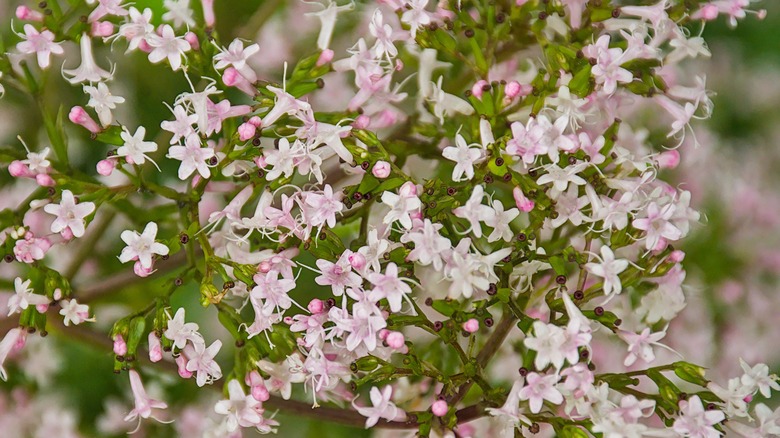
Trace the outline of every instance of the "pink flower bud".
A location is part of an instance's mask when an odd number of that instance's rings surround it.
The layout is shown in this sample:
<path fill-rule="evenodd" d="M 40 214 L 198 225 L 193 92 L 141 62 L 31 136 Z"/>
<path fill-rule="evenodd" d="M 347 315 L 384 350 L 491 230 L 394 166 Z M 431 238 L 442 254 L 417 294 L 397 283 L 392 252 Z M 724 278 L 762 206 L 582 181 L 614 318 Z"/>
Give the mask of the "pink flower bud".
<path fill-rule="evenodd" d="M 28 166 L 20 161 L 16 160 L 10 164 L 8 168 L 9 172 L 12 176 L 16 178 L 21 177 L 29 177 L 33 176 L 33 175 Z"/>
<path fill-rule="evenodd" d="M 308 310 L 313 314 L 319 314 L 323 312 L 325 307 L 323 301 L 315 298 L 310 301 L 307 307 Z"/>
<path fill-rule="evenodd" d="M 391 166 L 389 162 L 379 160 L 381 161 L 377 161 L 372 169 L 372 175 L 379 179 L 383 179 L 389 177 L 391 170 Z M 416 193 L 416 188 L 414 190 Z"/>
<path fill-rule="evenodd" d="M 390 331 L 386 329 L 382 329 L 378 332 L 378 336 L 381 340 L 385 341 L 388 335 L 389 335 Z"/>
<path fill-rule="evenodd" d="M 516 204 L 519 209 L 524 212 L 529 212 L 534 209 L 535 204 L 533 200 L 526 198 L 524 194 L 520 188 L 516 186 L 513 190 L 513 196 L 515 200 Z"/>
<path fill-rule="evenodd" d="M 360 253 L 351 253 L 348 257 L 350 264 L 356 271 L 360 271 L 364 269 L 367 263 L 367 261 L 364 255 Z"/>
<path fill-rule="evenodd" d="M 333 50 L 329 49 L 324 49 L 320 54 L 316 63 L 317 68 L 318 67 L 322 66 L 331 62 L 334 57 L 334 53 Z"/>
<path fill-rule="evenodd" d="M 39 313 L 43 313 L 42 314 L 47 312 L 49 305 L 48 303 L 42 303 L 44 304 L 40 304 L 36 305 L 36 309 Z"/>
<path fill-rule="evenodd" d="M 477 81 L 472 87 L 471 91 L 473 96 L 477 98 L 477 99 L 481 99 L 485 90 L 484 89 L 487 85 L 489 88 L 489 84 L 486 80 L 482 79 L 482 80 Z"/>
<path fill-rule="evenodd" d="M 97 173 L 103 176 L 110 176 L 113 172 L 116 167 L 116 160 L 109 159 L 105 159 L 98 162 L 96 166 Z"/>
<path fill-rule="evenodd" d="M 149 358 L 151 362 L 157 362 L 161 360 L 163 356 L 163 352 L 162 347 L 160 340 L 154 332 L 155 331 L 151 331 L 148 336 L 149 354 Z"/>
<path fill-rule="evenodd" d="M 518 96 L 521 90 L 521 85 L 516 81 L 511 81 L 505 85 L 505 90 L 504 90 L 506 97 L 512 99 Z"/>
<path fill-rule="evenodd" d="M 479 323 L 477 319 L 473 318 L 470 319 L 463 323 L 463 330 L 469 333 L 475 333 L 479 328 Z"/>
<path fill-rule="evenodd" d="M 360 114 L 355 120 L 352 124 L 352 127 L 356 129 L 366 129 L 370 125 L 371 119 L 367 116 L 364 114 Z"/>
<path fill-rule="evenodd" d="M 186 367 L 188 360 L 183 353 L 176 357 L 175 361 L 178 367 L 178 373 L 182 378 L 187 379 L 192 378 L 193 372 L 187 370 Z"/>
<path fill-rule="evenodd" d="M 94 37 L 108 37 L 114 34 L 114 24 L 110 22 L 106 21 L 96 21 L 91 23 L 91 35 Z"/>
<path fill-rule="evenodd" d="M 239 134 L 239 139 L 242 141 L 247 141 L 255 136 L 256 130 L 257 130 L 256 126 L 247 122 L 240 125 L 237 130 Z"/>
<path fill-rule="evenodd" d="M 89 131 L 94 134 L 99 133 L 101 130 L 100 126 L 96 123 L 82 107 L 78 106 L 74 106 L 71 110 L 69 114 L 69 120 L 73 123 L 82 126 Z"/>
<path fill-rule="evenodd" d="M 202 0 L 203 13 L 204 17 L 204 21 L 207 27 L 211 28 L 214 26 L 215 22 L 214 4 L 214 0 Z"/>
<path fill-rule="evenodd" d="M 233 67 L 227 67 L 222 75 L 222 79 L 225 85 L 237 88 L 249 96 L 255 96 L 257 92 L 256 88 L 253 86 L 251 81 L 241 74 L 238 70 Z"/>
<path fill-rule="evenodd" d="M 265 168 L 267 165 L 267 163 L 264 156 L 257 156 L 259 157 L 255 157 L 254 162 L 258 168 Z"/>
<path fill-rule="evenodd" d="M 417 188 L 414 183 L 413 184 L 410 180 L 402 185 L 399 191 L 399 194 L 403 197 L 408 197 L 417 196 Z"/>
<path fill-rule="evenodd" d="M 153 266 L 149 268 L 148 269 L 143 267 L 140 261 L 136 261 L 134 265 L 134 272 L 137 276 L 142 277 L 142 278 L 147 277 L 153 273 Z"/>
<path fill-rule="evenodd" d="M 269 391 L 263 383 L 259 385 L 251 387 L 251 394 L 254 399 L 258 401 L 263 402 L 267 401 L 270 397 Z"/>
<path fill-rule="evenodd" d="M 681 250 L 675 250 L 669 255 L 668 259 L 672 262 L 675 263 L 679 263 L 683 261 L 685 257 L 685 252 Z"/>
<path fill-rule="evenodd" d="M 184 39 L 189 43 L 193 51 L 198 51 L 200 48 L 200 46 L 198 38 L 196 34 L 190 31 L 191 32 L 187 32 L 184 36 Z"/>
<path fill-rule="evenodd" d="M 47 174 L 38 174 L 35 178 L 38 185 L 44 187 L 54 187 L 56 184 L 52 177 Z"/>
<path fill-rule="evenodd" d="M 264 260 L 259 263 L 258 268 L 257 268 L 259 273 L 260 272 L 264 274 L 266 274 L 270 271 L 272 266 L 270 262 L 268 260 Z"/>
<path fill-rule="evenodd" d="M 656 158 L 661 169 L 673 169 L 677 167 L 681 161 L 680 154 L 677 150 L 669 150 L 659 154 Z"/>
<path fill-rule="evenodd" d="M 253 116 L 249 118 L 248 123 L 249 123 L 259 128 L 262 126 L 262 119 L 259 117 L 257 116 Z"/>
<path fill-rule="evenodd" d="M 139 42 L 138 47 L 138 49 L 146 53 L 150 53 L 153 49 L 154 48 L 150 46 L 146 40 L 147 39 L 143 39 Z"/>
<path fill-rule="evenodd" d="M 263 382 L 262 375 L 261 377 L 257 370 L 252 370 L 247 374 L 245 375 L 245 379 L 244 381 L 247 386 L 252 387 L 250 386 L 255 386 Z"/>
<path fill-rule="evenodd" d="M 401 349 L 404 345 L 405 341 L 405 337 L 401 332 L 393 331 L 388 334 L 385 340 L 387 342 L 388 346 L 394 349 Z"/>
<path fill-rule="evenodd" d="M 697 19 L 701 19 L 706 21 L 710 21 L 715 20 L 718 16 L 719 12 L 718 10 L 718 6 L 713 4 L 707 4 L 698 11 L 692 15 L 692 18 Z"/>
<path fill-rule="evenodd" d="M 43 22 L 44 18 L 43 14 L 30 8 L 26 6 L 18 6 L 15 12 L 18 19 L 28 21 L 32 21 Z"/>
<path fill-rule="evenodd" d="M 438 417 L 442 417 L 447 414 L 448 410 L 448 406 L 445 400 L 438 400 L 432 404 L 431 409 L 433 414 Z"/>
<path fill-rule="evenodd" d="M 396 59 L 396 63 L 395 68 L 396 71 L 400 71 L 403 70 L 404 66 L 404 64 L 402 60 L 398 59 Z"/>
<path fill-rule="evenodd" d="M 113 345 L 113 351 L 115 355 L 119 356 L 123 356 L 127 354 L 127 345 L 121 334 L 117 334 L 114 338 Z"/>
<path fill-rule="evenodd" d="M 61 289 L 59 288 L 54 289 L 53 298 L 55 300 L 60 300 L 63 298 L 63 294 Z"/>
<path fill-rule="evenodd" d="M 61 231 L 60 235 L 67 241 L 71 240 L 74 236 L 72 230 L 69 228 L 71 227 L 66 227 Z"/>

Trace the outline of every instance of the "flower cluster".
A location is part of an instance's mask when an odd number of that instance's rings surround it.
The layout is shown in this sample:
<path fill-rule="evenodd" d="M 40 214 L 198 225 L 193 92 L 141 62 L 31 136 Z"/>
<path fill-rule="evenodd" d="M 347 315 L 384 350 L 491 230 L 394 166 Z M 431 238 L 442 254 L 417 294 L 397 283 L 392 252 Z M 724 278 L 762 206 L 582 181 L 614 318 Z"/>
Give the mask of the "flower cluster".
<path fill-rule="evenodd" d="M 239 38 L 223 43 L 217 34 L 213 1 L 165 0 L 162 15 L 115 0 L 74 1 L 66 12 L 54 1 L 41 3 L 42 12 L 21 5 L 15 15 L 25 23 L 12 55 L 0 55 L 0 69 L 19 90 L 37 96 L 55 56 L 78 44 L 82 64 L 60 70 L 64 80 L 84 93 L 80 102 L 54 116 L 43 107 L 48 146 L 7 159 L 10 176 L 36 188 L 21 206 L 0 213 L 0 240 L 17 273 L 7 315 L 21 314 L 0 344 L 0 378 L 6 358 L 24 348 L 27 333 L 46 333 L 53 308 L 59 308 L 63 335 L 91 318 L 87 304 L 134 282 L 157 286 L 139 289 L 146 305 L 108 323 L 116 373 L 128 372 L 134 407 L 122 419 L 169 421 L 168 404 L 146 392 L 140 372 L 150 373 L 146 362 L 164 364 L 201 387 L 221 381 L 227 357 L 214 326 L 189 322 L 173 294 L 195 296 L 232 338 L 230 370 L 225 372 L 224 398 L 211 404 L 215 416 L 199 433 L 236 437 L 244 427 L 268 434 L 278 429 L 272 408 L 309 412 L 325 403 L 338 420 L 355 425 L 417 430 L 421 436 L 512 436 L 527 432 L 565 437 L 718 436 L 728 430 L 745 437 L 780 434 L 780 413 L 752 400 L 780 389 L 767 365 L 740 363 L 744 373 L 721 386 L 666 345 L 671 322 L 686 306 L 684 252 L 676 247 L 703 217 L 691 207 L 691 193 L 664 180 L 664 171 L 679 166 L 683 144 L 700 146 L 691 124 L 713 112 L 705 78 L 681 74 L 691 59 L 711 56 L 701 34 L 704 23 L 725 15 L 732 26 L 751 12 L 749 0 L 664 1 L 642 7 L 584 0 L 451 1 L 387 0 L 373 4 L 303 3 L 317 24 L 316 48 L 300 59 L 285 56 L 281 73 L 262 65 L 267 47 Z M 94 46 L 138 56 L 185 84 L 164 106 L 168 116 L 152 125 L 124 124 L 117 115 L 131 100 L 112 94 L 123 73 L 122 60 L 105 68 L 97 63 Z M 107 156 L 79 169 L 69 138 L 111 146 Z M 77 272 L 88 258 L 108 284 L 83 295 Z M 641 110 L 652 111 L 662 127 L 646 130 Z M 102 242 L 108 246 L 109 262 L 92 253 Z M 63 268 L 57 259 L 71 252 L 72 264 Z"/>

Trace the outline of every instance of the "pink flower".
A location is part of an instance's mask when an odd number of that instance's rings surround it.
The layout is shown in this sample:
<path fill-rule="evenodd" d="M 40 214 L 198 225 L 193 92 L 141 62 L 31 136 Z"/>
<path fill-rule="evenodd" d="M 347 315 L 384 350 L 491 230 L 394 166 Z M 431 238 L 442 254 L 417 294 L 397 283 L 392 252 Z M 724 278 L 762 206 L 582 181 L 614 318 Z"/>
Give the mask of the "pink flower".
<path fill-rule="evenodd" d="M 721 436 L 720 432 L 712 426 L 722 422 L 725 418 L 725 414 L 719 410 L 709 410 L 705 411 L 701 399 L 696 394 L 687 400 L 683 400 L 679 402 L 680 410 L 680 415 L 674 422 L 672 427 L 675 432 L 684 436 L 702 438 L 716 438 Z"/>
<path fill-rule="evenodd" d="M 186 370 L 196 374 L 196 379 L 197 385 L 201 387 L 221 378 L 222 374 L 221 368 L 214 359 L 214 358 L 221 348 L 222 344 L 220 340 L 216 340 L 207 348 L 204 343 L 199 342 L 187 344 L 183 349 L 183 353 L 187 358 Z"/>
<path fill-rule="evenodd" d="M 529 400 L 530 408 L 532 413 L 539 413 L 545 400 L 557 405 L 563 403 L 563 397 L 559 390 L 555 386 L 560 378 L 557 374 L 543 375 L 533 372 L 526 375 L 526 385 L 520 391 L 518 395 L 520 400 Z"/>
<path fill-rule="evenodd" d="M 131 369 L 129 372 L 131 387 L 134 399 L 135 407 L 125 416 L 124 421 L 132 421 L 138 418 L 138 428 L 142 419 L 152 418 L 158 421 L 164 422 L 155 416 L 155 410 L 162 410 L 168 407 L 166 403 L 152 399 L 147 395 L 139 375 L 136 371 Z"/>
<path fill-rule="evenodd" d="M 171 66 L 172 70 L 177 71 L 182 65 L 182 58 L 186 52 L 191 50 L 191 45 L 182 37 L 177 37 L 174 32 L 173 28 L 169 25 L 165 23 L 160 34 L 151 33 L 147 36 L 146 40 L 153 49 L 149 55 L 149 61 L 153 63 L 158 63 L 167 58 Z"/>
<path fill-rule="evenodd" d="M 46 69 L 50 63 L 50 54 L 62 54 L 64 51 L 60 44 L 62 43 L 54 43 L 54 35 L 51 31 L 47 30 L 40 32 L 30 24 L 24 24 L 24 34 L 18 34 L 24 41 L 18 43 L 16 47 L 21 53 L 28 54 L 36 53 L 37 61 L 41 69 Z"/>
<path fill-rule="evenodd" d="M 76 203 L 75 198 L 70 190 L 63 190 L 61 196 L 60 204 L 48 204 L 44 207 L 44 211 L 56 217 L 51 226 L 52 233 L 59 233 L 68 228 L 74 237 L 82 237 L 85 232 L 85 218 L 95 211 L 95 204 L 91 202 Z"/>
<path fill-rule="evenodd" d="M 392 387 L 388 385 L 380 391 L 378 387 L 372 387 L 369 395 L 373 407 L 363 407 L 357 406 L 353 400 L 352 405 L 359 413 L 367 418 L 365 426 L 367 430 L 377 424 L 381 417 L 389 421 L 393 421 L 400 417 L 405 417 L 405 413 L 399 410 L 391 400 L 392 391 Z"/>
<path fill-rule="evenodd" d="M 261 403 L 250 395 L 246 395 L 238 380 L 231 380 L 228 384 L 228 399 L 219 401 L 214 407 L 214 411 L 219 414 L 227 416 L 227 429 L 230 433 L 236 430 L 240 427 L 247 427 L 270 428 L 279 424 L 272 420 L 265 420 L 263 417 L 264 410 Z"/>

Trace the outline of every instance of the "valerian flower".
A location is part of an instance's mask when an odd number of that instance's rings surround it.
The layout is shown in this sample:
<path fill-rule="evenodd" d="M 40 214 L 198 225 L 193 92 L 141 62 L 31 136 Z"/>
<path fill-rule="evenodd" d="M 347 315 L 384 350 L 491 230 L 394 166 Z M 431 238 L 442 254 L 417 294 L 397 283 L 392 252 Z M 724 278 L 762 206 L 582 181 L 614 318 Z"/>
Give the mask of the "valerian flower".
<path fill-rule="evenodd" d="M 118 259 L 123 263 L 133 260 L 138 260 L 143 268 L 147 269 L 151 269 L 154 255 L 158 255 L 163 256 L 169 254 L 169 248 L 163 244 L 155 241 L 158 229 L 156 222 L 149 222 L 141 235 L 136 231 L 126 230 L 121 233 L 121 238 L 127 245 L 122 251 Z"/>
<path fill-rule="evenodd" d="M 85 202 L 77 203 L 73 194 L 70 190 L 63 190 L 61 198 L 60 204 L 48 204 L 44 207 L 44 211 L 56 217 L 51 226 L 52 233 L 63 233 L 68 232 L 74 237 L 82 237 L 85 232 L 85 218 L 95 211 L 95 204 L 91 202 Z"/>

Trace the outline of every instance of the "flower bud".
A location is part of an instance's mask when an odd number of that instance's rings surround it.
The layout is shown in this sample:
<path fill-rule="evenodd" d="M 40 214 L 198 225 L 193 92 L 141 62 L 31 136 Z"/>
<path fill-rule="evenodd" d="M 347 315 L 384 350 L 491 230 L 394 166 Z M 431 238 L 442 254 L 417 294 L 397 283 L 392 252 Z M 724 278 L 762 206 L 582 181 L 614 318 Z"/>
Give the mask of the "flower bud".
<path fill-rule="evenodd" d="M 308 310 L 313 314 L 319 314 L 323 312 L 325 307 L 324 302 L 321 300 L 315 298 L 310 301 L 307 307 Z"/>
<path fill-rule="evenodd" d="M 352 127 L 356 129 L 365 129 L 369 127 L 371 121 L 369 117 L 364 114 L 360 114 L 355 120 L 352 124 Z"/>
<path fill-rule="evenodd" d="M 243 76 L 238 70 L 232 67 L 227 67 L 222 76 L 223 83 L 228 86 L 234 87 L 240 90 L 250 96 L 255 96 L 257 92 L 248 79 Z"/>
<path fill-rule="evenodd" d="M 265 274 L 266 274 L 270 271 L 272 266 L 270 262 L 268 260 L 264 260 L 259 263 L 258 268 L 258 272 Z"/>
<path fill-rule="evenodd" d="M 448 406 L 445 400 L 438 400 L 432 404 L 431 408 L 433 415 L 437 416 L 438 417 L 442 417 L 447 414 L 448 408 Z"/>
<path fill-rule="evenodd" d="M 364 255 L 360 253 L 351 253 L 348 257 L 350 264 L 356 271 L 360 271 L 364 269 L 367 263 L 367 261 Z"/>
<path fill-rule="evenodd" d="M 515 200 L 517 208 L 524 212 L 529 212 L 533 209 L 535 205 L 534 201 L 527 198 L 519 187 L 516 186 L 513 190 L 513 196 Z"/>
<path fill-rule="evenodd" d="M 143 267 L 140 261 L 136 261 L 134 265 L 134 272 L 137 276 L 142 277 L 142 278 L 147 277 L 153 273 L 153 266 L 148 268 L 148 269 Z"/>
<path fill-rule="evenodd" d="M 118 334 L 114 337 L 113 344 L 113 351 L 115 355 L 119 356 L 123 356 L 127 354 L 127 345 L 122 335 Z"/>
<path fill-rule="evenodd" d="M 669 260 L 675 263 L 679 263 L 683 261 L 685 257 L 685 252 L 681 250 L 674 250 L 669 256 Z"/>
<path fill-rule="evenodd" d="M 399 193 L 402 197 L 406 197 L 417 196 L 417 193 L 418 194 L 416 185 L 410 181 L 408 181 L 402 185 L 399 191 Z"/>
<path fill-rule="evenodd" d="M 60 235 L 67 241 L 71 240 L 74 236 L 72 231 L 70 227 L 66 227 L 61 231 Z"/>
<path fill-rule="evenodd" d="M 69 114 L 69 120 L 73 123 L 79 125 L 83 127 L 92 133 L 95 134 L 99 133 L 101 130 L 100 126 L 91 118 L 84 108 L 78 106 L 74 106 L 71 110 Z"/>
<path fill-rule="evenodd" d="M 33 176 L 33 175 L 28 166 L 20 161 L 16 160 L 9 165 L 8 170 L 11 175 L 16 178 L 21 177 L 29 177 Z"/>
<path fill-rule="evenodd" d="M 103 176 L 110 176 L 113 172 L 116 167 L 116 160 L 109 159 L 105 159 L 98 162 L 96 166 L 97 173 Z"/>
<path fill-rule="evenodd" d="M 162 346 L 160 340 L 154 332 L 155 331 L 151 331 L 148 336 L 149 354 L 149 358 L 151 362 L 157 362 L 161 360 L 163 355 Z"/>
<path fill-rule="evenodd" d="M 198 51 L 200 48 L 200 46 L 198 38 L 196 34 L 190 31 L 184 35 L 184 39 L 189 43 L 193 51 Z"/>
<path fill-rule="evenodd" d="M 669 150 L 659 154 L 656 158 L 661 169 L 672 169 L 676 168 L 679 164 L 681 159 L 680 154 L 677 150 Z"/>
<path fill-rule="evenodd" d="M 44 187 L 54 187 L 56 184 L 52 177 L 47 174 L 38 174 L 35 178 L 38 185 Z"/>
<path fill-rule="evenodd" d="M 396 350 L 400 349 L 404 346 L 405 340 L 404 335 L 400 332 L 393 331 L 388 334 L 385 340 L 387 342 L 388 346 Z"/>
<path fill-rule="evenodd" d="M 253 116 L 249 118 L 248 123 L 249 123 L 259 128 L 262 126 L 262 119 L 258 116 Z"/>
<path fill-rule="evenodd" d="M 49 305 L 48 303 L 42 303 L 44 304 L 40 304 L 36 305 L 36 310 L 40 313 L 42 314 L 47 312 Z"/>
<path fill-rule="evenodd" d="M 316 67 L 320 67 L 331 62 L 334 57 L 334 53 L 333 50 L 329 49 L 324 49 L 320 54 L 316 63 Z"/>
<path fill-rule="evenodd" d="M 484 87 L 490 84 L 485 80 L 483 79 L 478 81 L 473 85 L 471 89 L 472 95 L 478 99 L 481 99 L 484 92 Z"/>
<path fill-rule="evenodd" d="M 239 139 L 242 141 L 247 141 L 252 138 L 253 138 L 256 132 L 256 126 L 248 122 L 245 122 L 240 125 L 237 130 L 239 134 Z"/>
<path fill-rule="evenodd" d="M 386 178 L 390 175 L 391 171 L 391 166 L 389 162 L 385 161 L 377 161 L 372 169 L 372 175 L 378 179 L 382 179 Z M 415 191 L 416 193 L 416 188 Z"/>
<path fill-rule="evenodd" d="M 207 27 L 211 28 L 214 27 L 215 21 L 214 4 L 214 0 L 202 0 L 203 13 L 204 17 L 204 21 Z"/>
<path fill-rule="evenodd" d="M 185 355 L 183 353 L 176 357 L 175 361 L 178 367 L 178 373 L 182 378 L 187 379 L 192 378 L 193 372 L 187 370 L 186 365 L 188 361 Z"/>
<path fill-rule="evenodd" d="M 15 12 L 16 16 L 19 20 L 32 21 L 43 22 L 44 18 L 43 14 L 30 8 L 26 6 L 18 6 Z"/>
<path fill-rule="evenodd" d="M 91 23 L 91 30 L 90 32 L 93 37 L 108 37 L 114 34 L 114 24 L 108 21 L 96 21 Z"/>
<path fill-rule="evenodd" d="M 464 332 L 465 331 L 469 333 L 475 333 L 479 328 L 479 323 L 477 319 L 473 318 L 472 318 L 464 322 L 462 328 L 463 326 Z"/>

